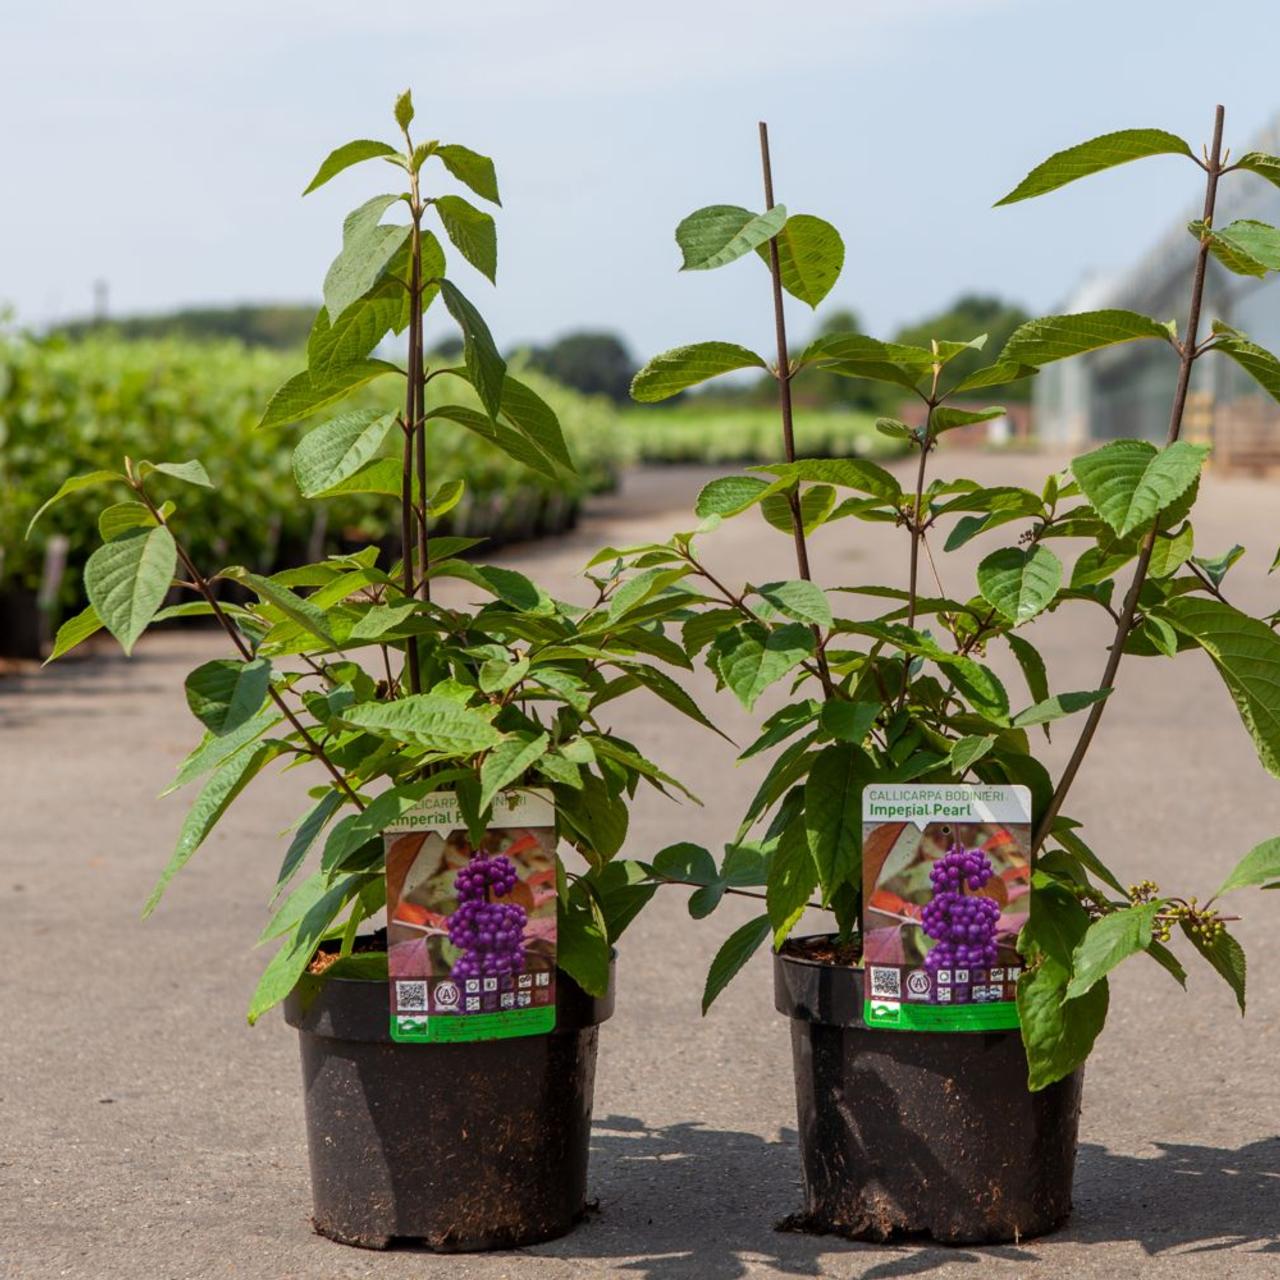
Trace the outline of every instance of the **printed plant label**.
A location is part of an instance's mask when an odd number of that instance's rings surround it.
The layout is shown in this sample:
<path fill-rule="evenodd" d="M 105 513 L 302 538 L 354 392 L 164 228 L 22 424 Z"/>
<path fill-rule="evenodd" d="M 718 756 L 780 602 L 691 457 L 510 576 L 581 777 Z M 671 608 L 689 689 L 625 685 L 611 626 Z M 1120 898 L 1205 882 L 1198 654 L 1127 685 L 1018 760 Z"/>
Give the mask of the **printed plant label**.
<path fill-rule="evenodd" d="M 512 790 L 494 799 L 492 821 L 478 848 L 472 848 L 454 794 L 441 791 L 428 796 L 383 833 L 387 880 L 388 956 L 392 1038 L 400 1042 L 437 1043 L 509 1038 L 550 1032 L 555 1027 L 557 916 L 556 885 L 556 822 L 552 796 L 546 791 Z"/>
<path fill-rule="evenodd" d="M 868 1027 L 908 1031 L 987 1031 L 1017 1028 L 1016 988 L 1022 962 L 1015 945 L 1029 908 L 1031 816 L 1030 792 L 1026 787 L 978 784 L 884 784 L 867 786 L 863 794 L 863 909 L 864 1019 Z"/>

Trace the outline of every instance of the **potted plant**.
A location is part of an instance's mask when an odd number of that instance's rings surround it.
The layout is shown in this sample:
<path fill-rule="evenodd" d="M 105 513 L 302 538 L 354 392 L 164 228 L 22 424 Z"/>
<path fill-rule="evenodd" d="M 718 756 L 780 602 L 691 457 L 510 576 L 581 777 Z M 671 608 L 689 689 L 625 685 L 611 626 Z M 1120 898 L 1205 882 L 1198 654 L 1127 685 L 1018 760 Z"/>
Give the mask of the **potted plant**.
<path fill-rule="evenodd" d="M 1154 129 L 1114 132 L 1050 157 L 1000 203 L 1013 203 L 1122 162 L 1159 154 L 1180 154 L 1203 170 L 1205 199 L 1184 325 L 1117 310 L 1033 319 L 1014 333 L 995 362 L 960 376 L 953 362 L 985 340 L 912 346 L 850 333 L 824 335 L 796 355 L 787 346 L 783 293 L 816 307 L 838 277 L 844 249 L 833 226 L 775 205 L 764 125 L 765 212 L 716 205 L 691 214 L 676 230 L 686 269 L 708 269 L 757 254 L 769 266 L 777 347 L 774 362 L 735 344 L 707 342 L 657 355 L 634 379 L 634 398 L 654 402 L 730 369 L 767 369 L 777 381 L 783 459 L 710 482 L 696 501 L 702 534 L 755 510 L 794 542 L 797 577 L 785 582 L 722 583 L 691 536 L 635 550 L 650 565 L 659 557 L 713 599 L 683 625 L 683 642 L 749 710 L 772 688 L 783 694 L 742 758 L 776 752 L 721 866 L 702 848 L 675 846 L 653 860 L 653 880 L 697 885 L 689 910 L 705 916 L 726 892 L 764 893 L 766 910 L 729 936 L 710 966 L 703 1012 L 761 943 L 773 941 L 776 1007 L 791 1017 L 806 1205 L 792 1225 L 875 1240 L 912 1232 L 955 1243 L 1018 1239 L 1053 1229 L 1069 1215 L 1083 1065 L 1107 1015 L 1109 971 L 1129 956 L 1144 952 L 1183 984 L 1186 972 L 1169 944 L 1175 931 L 1223 977 L 1244 1010 L 1244 957 L 1219 908 L 1221 895 L 1246 886 L 1280 887 L 1280 838 L 1260 844 L 1204 902 L 1147 882 L 1125 886 L 1087 844 L 1063 807 L 1126 658 L 1171 658 L 1200 649 L 1215 663 L 1267 770 L 1280 774 L 1280 643 L 1271 618 L 1253 618 L 1228 601 L 1223 579 L 1242 550 L 1198 549 L 1191 519 L 1207 448 L 1179 439 L 1192 368 L 1205 357 L 1232 359 L 1280 399 L 1280 360 L 1223 323 L 1201 324 L 1205 270 L 1211 255 L 1229 270 L 1259 275 L 1280 267 L 1280 231 L 1253 221 L 1217 228 L 1213 216 L 1219 179 L 1238 172 L 1280 183 L 1280 159 L 1256 153 L 1224 161 L 1221 108 L 1203 160 L 1176 136 Z M 1079 457 L 1037 490 L 931 476 L 930 463 L 944 433 L 1002 413 L 953 403 L 1033 375 L 1048 363 L 1132 340 L 1168 345 L 1176 380 L 1166 441 L 1114 440 Z M 920 401 L 918 425 L 885 417 L 876 426 L 912 451 L 909 485 L 867 459 L 797 459 L 793 445 L 792 384 L 812 371 L 885 383 Z M 809 541 L 848 520 L 884 523 L 903 531 L 905 571 L 900 583 L 815 583 Z M 914 783 L 970 800 L 985 792 L 1030 803 L 1022 833 L 968 816 L 953 826 L 898 821 L 889 832 L 863 825 L 863 798 Z M 1029 631 L 1080 609 L 1104 610 L 1114 630 L 1094 689 L 1055 693 Z M 909 994 L 864 990 L 865 959 L 887 944 L 919 979 L 921 1023 L 937 1020 L 944 978 L 972 982 L 970 1031 L 906 1031 Z M 1036 755 L 1036 734 L 1076 712 L 1085 715 L 1074 750 L 1056 782 Z M 943 554 L 980 537 L 991 547 L 977 568 L 976 592 L 958 591 Z M 1026 679 L 1026 694 L 1014 697 L 984 659 L 1001 648 Z M 819 937 L 791 936 L 808 907 L 830 911 L 834 928 Z M 905 897 L 883 893 L 889 857 L 916 879 Z"/>
<path fill-rule="evenodd" d="M 612 947 L 653 891 L 638 864 L 616 857 L 627 835 L 629 804 L 640 783 L 684 790 L 602 721 L 616 698 L 643 687 L 700 721 L 698 707 L 652 659 L 688 664 L 660 627 L 684 602 L 653 584 L 598 580 L 590 607 L 563 604 L 518 572 L 459 559 L 473 540 L 436 535 L 435 526 L 464 495 L 464 480 L 433 474 L 429 439 L 439 428 L 461 427 L 557 484 L 573 470 L 557 418 L 541 398 L 508 371 L 479 312 L 446 271 L 444 246 L 423 222 L 433 212 L 458 254 L 492 280 L 497 262 L 494 219 L 460 195 L 436 191 L 437 165 L 484 201 L 499 202 L 493 163 L 462 145 L 414 141 L 409 93 L 394 105 L 402 145 L 359 139 L 326 158 L 308 192 L 355 164 L 378 161 L 400 175 L 405 191 L 373 197 L 348 216 L 308 344 L 307 365 L 271 398 L 261 425 L 278 428 L 309 418 L 375 379 L 398 386 L 397 403 L 331 415 L 298 437 L 291 459 L 300 494 L 309 500 L 356 492 L 395 495 L 401 507 L 401 562 L 379 567 L 377 546 L 264 576 L 234 566 L 214 572 L 196 563 L 182 541 L 183 487 L 213 487 L 200 461 L 134 461 L 67 480 L 51 501 L 94 487 L 114 491 L 84 575 L 90 606 L 61 628 L 58 655 L 105 626 L 129 653 L 149 624 L 175 614 L 210 614 L 227 634 L 232 656 L 204 663 L 186 678 L 187 701 L 206 732 L 170 787 L 201 783 L 172 856 L 145 908 L 148 913 L 244 788 L 273 762 L 314 770 L 311 802 L 286 847 L 263 940 L 281 940 L 250 1002 L 250 1023 L 279 1003 L 300 1033 L 317 1232 L 370 1248 L 406 1238 L 443 1251 L 514 1247 L 564 1234 L 583 1213 L 597 1027 L 613 1009 Z M 423 315 L 438 299 L 462 333 L 462 362 L 426 366 Z M 482 1039 L 465 1019 L 473 981 L 490 1021 Z M 438 377 L 455 384 L 457 399 L 426 409 L 426 386 Z M 376 354 L 387 332 L 404 335 L 404 369 Z M 472 607 L 441 591 L 450 580 L 486 602 Z M 575 867 L 558 860 L 554 828 L 581 858 Z M 166 609 L 160 605 L 173 584 L 195 597 Z M 239 584 L 247 604 L 221 600 L 221 582 Z M 391 892 L 389 928 L 371 933 Z M 524 1002 L 539 1018 L 511 1030 Z M 556 992 L 554 1003 L 535 1010 L 539 989 Z M 510 819 L 527 802 L 538 816 Z"/>

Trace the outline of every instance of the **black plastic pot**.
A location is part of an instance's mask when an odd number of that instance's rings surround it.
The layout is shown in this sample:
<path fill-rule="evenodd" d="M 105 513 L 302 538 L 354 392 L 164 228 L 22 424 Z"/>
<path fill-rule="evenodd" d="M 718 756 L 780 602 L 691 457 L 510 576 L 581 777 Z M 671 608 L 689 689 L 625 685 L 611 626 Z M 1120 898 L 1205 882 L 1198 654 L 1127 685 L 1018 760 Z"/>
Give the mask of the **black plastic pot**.
<path fill-rule="evenodd" d="M 1009 1242 L 1044 1234 L 1061 1225 L 1070 1214 L 1083 1070 L 1039 1092 L 1028 1091 L 1026 1059 L 1019 1032 L 927 1033 L 867 1029 L 863 1021 L 862 970 L 805 958 L 803 939 L 774 957 L 775 1007 L 790 1017 L 806 1208 L 783 1224 L 794 1229 L 875 1240 L 924 1235 L 948 1245 Z"/>
<path fill-rule="evenodd" d="M 323 981 L 309 1003 L 298 989 L 284 1003 L 285 1020 L 300 1032 L 315 1231 L 343 1243 L 381 1250 L 399 1242 L 445 1252 L 515 1248 L 566 1234 L 584 1214 L 598 1026 L 613 1012 L 613 983 L 604 999 L 589 998 L 563 971 L 557 974 L 557 1027 L 547 1035 L 460 1044 L 402 1044 L 390 1040 L 387 983 L 344 979 Z"/>

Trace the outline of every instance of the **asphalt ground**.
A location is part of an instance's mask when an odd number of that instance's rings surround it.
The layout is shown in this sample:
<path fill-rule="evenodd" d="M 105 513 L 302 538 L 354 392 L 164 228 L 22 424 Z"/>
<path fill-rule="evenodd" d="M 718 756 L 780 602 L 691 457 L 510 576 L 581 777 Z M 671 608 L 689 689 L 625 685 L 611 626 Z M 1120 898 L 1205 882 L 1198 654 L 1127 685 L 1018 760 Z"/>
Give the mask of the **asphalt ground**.
<path fill-rule="evenodd" d="M 1117 975 L 1108 1027 L 1089 1065 L 1072 1222 L 1054 1236 L 1005 1248 L 877 1247 L 774 1231 L 774 1223 L 800 1204 L 794 1101 L 786 1023 L 772 1008 L 768 956 L 759 954 L 704 1019 L 698 1004 L 709 957 L 752 906 L 731 901 L 702 923 L 689 920 L 680 890 L 660 895 L 622 941 L 617 1015 L 602 1029 L 590 1186 L 599 1210 L 568 1238 L 521 1252 L 448 1258 L 407 1251 L 371 1255 L 311 1234 L 296 1037 L 274 1014 L 248 1029 L 243 1011 L 266 954 L 252 949 L 280 857 L 280 832 L 302 812 L 305 770 L 254 783 L 144 924 L 138 913 L 183 819 L 183 798 L 155 799 L 197 737 L 181 689 L 188 668 L 225 650 L 217 634 L 187 631 L 150 636 L 130 662 L 109 649 L 0 682 L 0 1276 L 96 1280 L 215 1277 L 633 1277 L 726 1280 L 735 1277 L 1280 1277 L 1280 951 L 1275 900 L 1245 896 L 1238 934 L 1250 954 L 1249 1016 L 1242 1020 L 1219 977 L 1194 965 L 1187 994 L 1140 956 Z M 1280 829 L 1280 786 L 1262 770 L 1208 659 L 1189 653 L 1173 664 L 1129 658 L 1068 808 L 1121 874 L 1204 896 L 1247 848 Z M 616 726 L 694 788 L 704 808 L 646 796 L 636 807 L 625 852 L 643 858 L 678 838 L 718 847 L 731 833 L 760 775 L 759 761 L 736 768 L 730 746 L 639 695 L 618 705 Z M 711 471 L 683 468 L 634 472 L 621 493 L 597 500 L 574 536 L 499 556 L 570 597 L 586 595 L 579 571 L 593 549 L 690 528 L 692 499 Z M 1230 595 L 1247 608 L 1280 605 L 1280 580 L 1265 576 L 1280 533 L 1275 485 L 1209 478 L 1196 522 L 1198 549 L 1210 554 L 1242 541 L 1252 549 L 1229 579 Z M 905 534 L 844 522 L 813 539 L 819 582 L 904 581 Z M 1055 690 L 1093 688 L 1102 665 L 1106 616 L 1080 606 L 1037 625 Z M 789 540 L 752 516 L 730 523 L 705 541 L 707 560 L 727 579 L 793 577 Z M 1053 459 L 951 453 L 941 463 L 992 484 L 1038 480 Z M 700 672 L 689 685 L 738 741 L 747 741 L 748 718 Z M 963 550 L 939 566 L 953 593 L 967 589 L 979 550 Z M 1059 767 L 1073 736 L 1063 725 L 1046 759 Z"/>

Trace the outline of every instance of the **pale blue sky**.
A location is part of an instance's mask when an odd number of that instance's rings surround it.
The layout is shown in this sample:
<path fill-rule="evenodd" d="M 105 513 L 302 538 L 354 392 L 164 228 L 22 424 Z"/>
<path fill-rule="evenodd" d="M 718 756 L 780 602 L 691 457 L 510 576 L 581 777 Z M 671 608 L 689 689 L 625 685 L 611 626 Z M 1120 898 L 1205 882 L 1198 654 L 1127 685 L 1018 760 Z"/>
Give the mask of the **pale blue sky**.
<path fill-rule="evenodd" d="M 343 213 L 385 185 L 377 166 L 353 170 L 303 202 L 298 195 L 325 152 L 351 137 L 392 135 L 390 106 L 398 89 L 414 87 L 421 135 L 462 142 L 495 157 L 502 187 L 499 289 L 458 268 L 503 345 L 587 326 L 619 329 L 642 357 L 668 345 L 714 337 L 767 346 L 770 329 L 765 274 L 753 259 L 719 272 L 678 275 L 672 229 L 682 215 L 705 203 L 761 204 L 755 121 L 770 121 L 779 200 L 835 222 L 849 246 L 845 272 L 827 304 L 856 306 L 872 332 L 884 332 L 965 290 L 996 290 L 1041 310 L 1053 307 L 1086 270 L 1124 265 L 1195 200 L 1199 171 L 1170 157 L 1146 161 L 1040 200 L 995 211 L 990 204 L 1051 150 L 1114 128 L 1155 125 L 1204 141 L 1215 102 L 1224 101 L 1236 151 L 1280 108 L 1275 62 L 1276 8 L 1267 0 L 1237 0 L 1225 30 L 1199 2 L 1142 0 L 648 0 L 633 4 L 554 0 L 473 0 L 452 4 L 335 0 L 43 0 L 5 7 L 0 22 L 0 95 L 5 179 L 0 207 L 0 293 L 33 325 L 87 311 L 95 278 L 107 278 L 117 314 L 194 303 L 317 298 Z M 812 322 L 796 303 L 792 327 L 800 338 Z"/>

